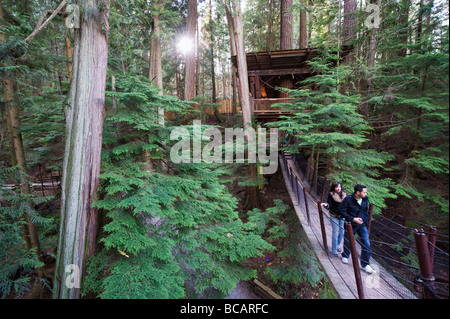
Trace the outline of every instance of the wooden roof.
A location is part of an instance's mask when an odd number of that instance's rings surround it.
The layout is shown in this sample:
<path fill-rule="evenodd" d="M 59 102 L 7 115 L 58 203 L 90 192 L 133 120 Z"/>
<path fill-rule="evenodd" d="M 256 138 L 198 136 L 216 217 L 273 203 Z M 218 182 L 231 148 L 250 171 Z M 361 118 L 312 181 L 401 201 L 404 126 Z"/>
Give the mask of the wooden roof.
<path fill-rule="evenodd" d="M 309 48 L 307 49 L 286 50 L 278 51 L 256 52 L 246 53 L 247 64 L 247 68 L 249 72 L 249 76 L 254 71 L 273 70 L 273 71 L 277 70 L 281 73 L 288 69 L 298 69 L 305 66 L 304 62 L 318 55 L 317 50 L 313 50 Z M 231 56 L 232 64 L 236 65 L 236 56 Z"/>
<path fill-rule="evenodd" d="M 314 48 L 306 48 L 304 49 L 285 50 L 258 52 L 251 52 L 246 54 L 247 68 L 249 75 L 259 75 L 270 74 L 274 75 L 291 74 L 303 74 L 312 73 L 311 69 L 305 62 L 312 60 L 320 54 L 319 50 Z M 236 56 L 232 56 L 231 59 L 232 63 L 236 66 Z M 346 55 L 349 51 L 348 47 L 343 53 L 341 57 Z"/>

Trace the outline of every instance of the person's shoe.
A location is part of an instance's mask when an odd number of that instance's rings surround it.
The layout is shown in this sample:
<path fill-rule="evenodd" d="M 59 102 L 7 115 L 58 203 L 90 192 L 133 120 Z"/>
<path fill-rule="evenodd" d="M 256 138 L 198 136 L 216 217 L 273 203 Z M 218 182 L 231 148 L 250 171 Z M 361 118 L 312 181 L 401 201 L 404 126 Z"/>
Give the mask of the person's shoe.
<path fill-rule="evenodd" d="M 348 258 L 342 257 L 342 261 L 344 264 L 348 264 Z"/>
<path fill-rule="evenodd" d="M 362 268 L 366 273 L 371 274 L 376 273 L 376 271 L 369 266 L 371 265 L 366 265 L 366 266 Z"/>

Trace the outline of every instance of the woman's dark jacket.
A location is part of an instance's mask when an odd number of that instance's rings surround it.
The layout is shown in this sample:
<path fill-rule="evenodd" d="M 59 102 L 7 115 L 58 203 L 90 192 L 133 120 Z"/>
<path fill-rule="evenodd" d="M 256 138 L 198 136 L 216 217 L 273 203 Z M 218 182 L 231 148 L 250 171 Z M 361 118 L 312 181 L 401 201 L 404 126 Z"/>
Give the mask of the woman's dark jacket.
<path fill-rule="evenodd" d="M 334 198 L 332 192 L 328 193 L 327 202 L 330 213 L 333 217 L 341 219 L 342 217 L 340 214 L 339 208 L 342 202 L 343 201 L 338 201 Z M 340 194 L 335 193 L 335 197 L 336 196 L 343 198 L 340 196 L 338 196 L 343 194 L 345 200 L 345 196 L 346 194 L 344 191 Z"/>

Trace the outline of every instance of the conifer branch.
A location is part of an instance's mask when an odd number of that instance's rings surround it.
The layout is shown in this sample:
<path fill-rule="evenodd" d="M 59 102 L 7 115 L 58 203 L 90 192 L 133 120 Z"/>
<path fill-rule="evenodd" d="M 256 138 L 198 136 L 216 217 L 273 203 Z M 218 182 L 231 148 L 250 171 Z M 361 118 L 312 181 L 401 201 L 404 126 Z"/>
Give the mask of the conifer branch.
<path fill-rule="evenodd" d="M 44 11 L 39 20 L 34 30 L 33 31 L 24 41 L 28 43 L 32 41 L 37 34 L 45 28 L 62 9 L 67 3 L 67 0 L 63 0 L 59 5 L 54 11 L 50 10 L 48 10 Z M 47 16 L 50 12 L 52 12 L 50 16 L 47 20 L 45 20 Z"/>

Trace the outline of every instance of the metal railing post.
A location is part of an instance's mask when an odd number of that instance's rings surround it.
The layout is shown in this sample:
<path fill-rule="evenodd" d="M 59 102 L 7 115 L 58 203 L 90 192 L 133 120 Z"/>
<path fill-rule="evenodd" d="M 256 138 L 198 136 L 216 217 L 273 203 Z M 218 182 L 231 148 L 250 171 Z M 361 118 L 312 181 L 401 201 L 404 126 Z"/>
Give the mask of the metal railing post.
<path fill-rule="evenodd" d="M 420 273 L 420 281 L 422 281 L 424 299 L 435 299 L 433 292 L 429 289 L 434 289 L 434 282 L 435 278 L 433 274 L 433 268 L 430 256 L 426 234 L 421 230 L 414 229 L 414 235 L 419 263 Z"/>
<path fill-rule="evenodd" d="M 320 200 L 317 204 L 319 215 L 320 222 L 322 235 L 323 245 L 324 250 L 327 256 L 328 256 L 328 252 L 327 239 L 326 234 L 324 221 L 322 207 L 321 208 L 321 204 Z"/>
<path fill-rule="evenodd" d="M 327 180 L 327 176 L 325 176 L 323 183 L 322 191 L 321 196 L 321 202 L 325 201 L 324 200 L 325 193 Z"/>
<path fill-rule="evenodd" d="M 346 222 L 345 225 L 349 242 L 352 260 L 354 271 L 357 288 L 358 294 L 359 299 L 365 299 L 364 294 L 361 276 L 360 269 L 358 263 L 358 257 L 356 253 L 356 248 L 355 241 L 353 233 L 353 228 L 351 222 Z"/>
<path fill-rule="evenodd" d="M 307 198 L 306 189 L 307 188 L 303 187 L 303 191 L 305 203 L 306 214 L 307 214 L 308 225 L 310 225 L 310 217 L 308 203 Z"/>
<path fill-rule="evenodd" d="M 370 234 L 371 228 L 372 218 L 374 205 L 375 204 L 371 203 L 369 205 L 369 215 L 368 228 L 367 226 L 368 230 L 369 236 Z"/>
<path fill-rule="evenodd" d="M 436 240 L 437 229 L 435 226 L 431 226 L 430 229 L 430 234 L 428 239 L 429 243 L 428 245 L 429 249 L 431 266 L 431 270 L 433 273 L 434 259 L 435 250 Z"/>

